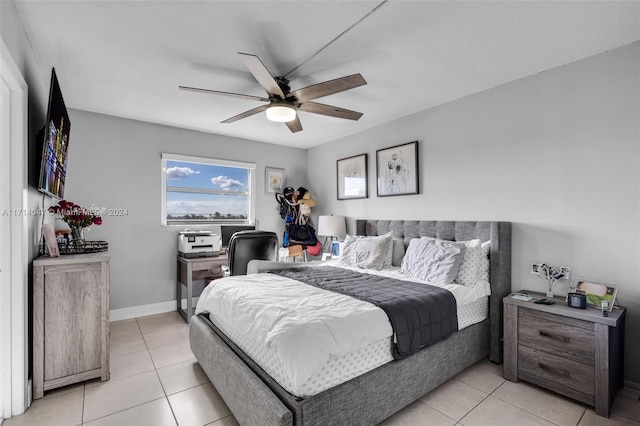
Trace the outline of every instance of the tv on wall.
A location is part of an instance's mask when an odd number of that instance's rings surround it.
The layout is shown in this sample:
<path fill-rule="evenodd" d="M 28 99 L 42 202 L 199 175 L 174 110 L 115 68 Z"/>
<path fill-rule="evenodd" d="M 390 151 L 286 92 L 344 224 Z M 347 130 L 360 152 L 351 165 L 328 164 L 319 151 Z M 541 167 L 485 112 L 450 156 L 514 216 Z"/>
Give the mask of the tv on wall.
<path fill-rule="evenodd" d="M 67 168 L 68 150 L 70 126 L 70 122 L 58 81 L 56 76 L 55 69 L 52 69 L 51 81 L 47 114 L 47 119 L 44 131 L 44 135 L 42 156 L 38 190 L 59 199 L 64 198 L 64 191 Z"/>

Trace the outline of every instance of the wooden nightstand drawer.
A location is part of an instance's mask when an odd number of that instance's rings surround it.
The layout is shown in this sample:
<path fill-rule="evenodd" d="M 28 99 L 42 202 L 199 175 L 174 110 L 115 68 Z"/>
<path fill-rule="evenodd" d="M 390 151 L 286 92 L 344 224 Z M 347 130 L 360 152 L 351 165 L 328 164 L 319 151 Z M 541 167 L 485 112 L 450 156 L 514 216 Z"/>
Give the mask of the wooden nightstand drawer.
<path fill-rule="evenodd" d="M 542 384 L 549 389 L 566 394 L 566 387 L 585 396 L 579 397 L 571 391 L 571 396 L 586 403 L 594 404 L 595 384 L 594 368 L 569 359 L 525 346 L 519 345 L 518 350 L 518 376 L 534 383 Z"/>
<path fill-rule="evenodd" d="M 533 348 L 550 352 L 564 354 L 567 358 L 594 366 L 594 350 L 595 346 L 594 339 L 593 324 L 575 319 L 565 318 L 549 314 L 543 314 L 527 309 L 520 309 L 518 313 L 518 343 Z M 564 322 L 555 321 L 557 318 Z"/>

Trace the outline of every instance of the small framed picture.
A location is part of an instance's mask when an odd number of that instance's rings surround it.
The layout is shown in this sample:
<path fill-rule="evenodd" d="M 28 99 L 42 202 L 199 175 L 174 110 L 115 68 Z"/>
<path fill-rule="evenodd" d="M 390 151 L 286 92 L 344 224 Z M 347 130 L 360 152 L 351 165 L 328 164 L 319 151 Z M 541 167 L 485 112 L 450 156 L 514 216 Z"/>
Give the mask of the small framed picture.
<path fill-rule="evenodd" d="M 377 194 L 379 197 L 384 196 L 406 195 L 419 193 L 418 147 L 418 141 L 408 143 L 378 150 L 376 152 L 377 188 Z"/>
<path fill-rule="evenodd" d="M 367 153 L 338 160 L 337 161 L 337 200 L 368 198 L 368 173 L 367 169 L 368 165 L 367 158 Z"/>
<path fill-rule="evenodd" d="M 340 241 L 332 241 L 331 252 L 331 257 L 334 258 L 339 258 L 340 256 L 341 250 L 344 242 Z"/>
<path fill-rule="evenodd" d="M 617 285 L 613 284 L 609 284 L 581 278 L 573 278 L 569 291 L 571 293 L 585 294 L 586 296 L 587 305 L 601 310 L 603 300 L 607 302 L 609 311 L 613 309 L 617 294 Z"/>
<path fill-rule="evenodd" d="M 265 193 L 270 194 L 279 193 L 283 191 L 284 185 L 285 176 L 284 169 L 279 168 L 265 167 Z"/>

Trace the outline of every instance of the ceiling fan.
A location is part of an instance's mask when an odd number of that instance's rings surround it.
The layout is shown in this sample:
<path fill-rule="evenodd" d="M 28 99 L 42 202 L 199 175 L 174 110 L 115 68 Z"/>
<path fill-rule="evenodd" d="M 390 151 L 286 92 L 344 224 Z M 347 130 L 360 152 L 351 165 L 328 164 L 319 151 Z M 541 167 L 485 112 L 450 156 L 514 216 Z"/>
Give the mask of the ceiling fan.
<path fill-rule="evenodd" d="M 266 104 L 249 110 L 225 120 L 221 123 L 231 123 L 265 111 L 269 121 L 284 122 L 289 129 L 293 133 L 303 130 L 301 123 L 296 110 L 357 121 L 363 114 L 358 112 L 334 106 L 313 102 L 312 100 L 344 91 L 367 84 L 363 77 L 359 73 L 316 84 L 291 92 L 287 76 L 277 77 L 273 76 L 259 58 L 255 55 L 238 52 L 248 69 L 267 93 L 268 97 L 263 97 L 225 92 L 199 88 L 180 86 L 178 88 L 183 90 L 207 93 L 266 102 Z"/>

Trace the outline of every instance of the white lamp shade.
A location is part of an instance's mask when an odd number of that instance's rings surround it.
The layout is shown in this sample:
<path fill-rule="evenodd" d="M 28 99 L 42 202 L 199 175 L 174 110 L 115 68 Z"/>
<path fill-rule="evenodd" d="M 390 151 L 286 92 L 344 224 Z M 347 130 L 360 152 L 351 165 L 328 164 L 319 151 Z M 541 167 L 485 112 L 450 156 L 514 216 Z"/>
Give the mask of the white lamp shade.
<path fill-rule="evenodd" d="M 320 215 L 318 222 L 318 235 L 320 236 L 341 237 L 346 235 L 346 222 L 344 216 Z"/>
<path fill-rule="evenodd" d="M 266 113 L 267 118 L 272 121 L 277 122 L 288 122 L 293 121 L 296 117 L 296 110 L 292 107 L 285 105 L 272 105 L 267 108 Z"/>

